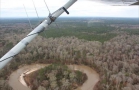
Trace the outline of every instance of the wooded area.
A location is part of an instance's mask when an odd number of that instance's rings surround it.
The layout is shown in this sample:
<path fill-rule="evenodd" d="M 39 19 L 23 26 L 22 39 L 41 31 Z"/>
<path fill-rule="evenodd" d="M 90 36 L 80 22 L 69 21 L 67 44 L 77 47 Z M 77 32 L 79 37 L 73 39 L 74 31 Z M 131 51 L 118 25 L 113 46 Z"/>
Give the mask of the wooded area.
<path fill-rule="evenodd" d="M 44 32 L 42 33 L 25 48 L 20 54 L 16 56 L 12 62 L 7 65 L 4 69 L 0 71 L 0 80 L 7 80 L 11 72 L 15 70 L 20 66 L 24 64 L 41 63 L 54 63 L 59 62 L 66 65 L 69 64 L 82 64 L 87 65 L 95 69 L 100 75 L 100 81 L 97 86 L 96 90 L 139 90 L 139 36 L 137 33 L 139 32 L 138 28 L 139 23 L 135 20 L 129 19 L 116 19 L 111 20 L 109 19 L 101 19 L 101 24 L 97 22 L 99 26 L 97 27 L 92 27 L 88 26 L 88 22 L 90 26 L 94 23 L 93 20 L 95 19 L 82 19 L 76 18 L 78 19 L 61 19 L 58 24 L 59 28 L 54 25 L 49 28 L 49 31 L 46 31 L 46 37 Z M 2 34 L 0 36 L 1 37 L 0 44 L 0 56 L 4 55 L 8 50 L 24 37 L 25 37 L 30 30 L 27 22 L 17 24 L 19 23 L 11 24 L 12 28 L 7 28 L 6 24 L 0 25 L 0 27 L 5 26 L 5 27 L 1 28 L 0 30 Z M 130 25 L 135 25 L 134 28 L 136 27 L 135 34 L 133 28 L 128 29 L 125 27 Z M 3 90 L 11 90 L 9 89 L 0 89 Z"/>

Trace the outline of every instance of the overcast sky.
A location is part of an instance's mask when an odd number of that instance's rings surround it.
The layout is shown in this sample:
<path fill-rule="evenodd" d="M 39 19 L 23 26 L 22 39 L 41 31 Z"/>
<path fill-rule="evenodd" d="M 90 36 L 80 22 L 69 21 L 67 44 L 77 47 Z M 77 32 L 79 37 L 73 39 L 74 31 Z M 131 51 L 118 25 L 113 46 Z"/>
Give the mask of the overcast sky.
<path fill-rule="evenodd" d="M 139 18 L 139 6 L 111 6 L 112 4 L 107 5 L 107 3 L 98 2 L 94 0 L 79 0 L 72 6 L 71 6 L 69 10 L 67 10 L 71 13 L 68 15 L 64 13 L 62 16 L 63 17 L 96 17 L 135 17 Z M 24 9 L 23 4 L 24 4 L 27 10 L 29 17 L 37 17 L 35 10 L 33 6 L 32 0 L 0 0 L 0 4 L 1 9 L 0 10 L 1 12 L 0 16 L 3 17 L 25 17 L 27 16 Z M 48 11 L 45 5 L 44 0 L 34 0 L 35 6 L 36 4 L 37 11 L 39 15 L 39 17 L 44 17 L 48 16 Z M 68 0 L 46 0 L 47 3 L 51 12 L 53 12 L 65 4 Z M 117 3 L 123 5 L 123 3 L 121 2 Z"/>

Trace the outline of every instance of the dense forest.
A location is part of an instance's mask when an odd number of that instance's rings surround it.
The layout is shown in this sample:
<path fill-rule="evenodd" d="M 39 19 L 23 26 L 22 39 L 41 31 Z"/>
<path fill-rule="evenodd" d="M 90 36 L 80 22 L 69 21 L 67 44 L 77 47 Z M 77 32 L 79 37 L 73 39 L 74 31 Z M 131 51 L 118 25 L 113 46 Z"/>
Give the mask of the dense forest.
<path fill-rule="evenodd" d="M 8 80 L 8 76 L 15 70 L 19 68 L 22 64 L 43 63 L 55 63 L 59 62 L 66 65 L 69 64 L 82 64 L 90 66 L 98 72 L 100 76 L 100 80 L 95 89 L 98 90 L 138 90 L 139 88 L 139 34 L 139 22 L 135 19 L 129 19 L 123 18 L 125 19 L 107 18 L 71 18 L 65 19 L 67 18 L 63 18 L 57 20 L 58 27 L 54 24 L 49 27 L 46 31 L 42 33 L 25 48 L 20 54 L 16 56 L 12 62 L 8 64 L 5 68 L 0 71 L 0 80 L 5 82 Z M 26 36 L 29 31 L 31 31 L 29 26 L 27 22 L 25 21 L 20 22 L 15 20 L 14 24 L 4 23 L 0 25 L 0 30 L 2 34 L 0 34 L 0 56 L 4 55 L 8 51 L 24 37 Z M 1 90 L 11 90 L 10 86 L 0 84 Z M 35 24 L 33 20 L 34 26 L 38 24 Z"/>
<path fill-rule="evenodd" d="M 45 88 L 45 90 L 72 90 L 76 89 L 84 83 L 87 79 L 87 78 L 86 74 L 82 73 L 82 72 L 69 69 L 68 66 L 62 64 L 58 64 L 54 63 L 56 64 L 52 64 L 43 68 L 39 70 L 29 74 L 25 76 L 25 80 L 28 86 L 30 86 L 31 90 L 37 90 L 41 87 Z"/>

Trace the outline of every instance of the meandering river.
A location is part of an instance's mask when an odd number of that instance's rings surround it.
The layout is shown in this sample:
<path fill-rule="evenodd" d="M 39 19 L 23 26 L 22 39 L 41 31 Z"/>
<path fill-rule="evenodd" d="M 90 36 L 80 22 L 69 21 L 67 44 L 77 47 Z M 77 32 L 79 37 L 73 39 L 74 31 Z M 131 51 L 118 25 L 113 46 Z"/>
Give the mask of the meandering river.
<path fill-rule="evenodd" d="M 10 76 L 9 81 L 9 85 L 15 90 L 30 90 L 29 86 L 28 88 L 25 82 L 23 77 L 25 73 L 27 74 L 37 70 L 46 66 L 48 66 L 48 64 L 35 64 L 31 65 L 28 65 L 24 66 L 13 72 Z M 72 69 L 81 71 L 82 72 L 86 73 L 86 74 L 88 78 L 82 86 L 77 89 L 78 90 L 93 90 L 94 87 L 99 80 L 99 76 L 98 73 L 91 68 L 87 66 L 81 65 L 68 65 L 68 67 Z"/>

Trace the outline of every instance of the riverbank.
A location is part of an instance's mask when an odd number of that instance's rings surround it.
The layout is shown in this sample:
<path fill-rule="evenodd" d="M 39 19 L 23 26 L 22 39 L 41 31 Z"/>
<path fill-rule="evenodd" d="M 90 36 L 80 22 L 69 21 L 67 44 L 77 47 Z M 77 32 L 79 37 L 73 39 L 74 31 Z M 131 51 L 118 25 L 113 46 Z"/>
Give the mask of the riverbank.
<path fill-rule="evenodd" d="M 48 65 L 46 64 L 32 64 L 34 65 L 30 65 L 24 66 L 20 68 L 11 74 L 9 80 L 9 85 L 15 90 L 30 90 L 29 86 L 28 88 L 24 80 L 24 74 L 28 74 L 39 69 L 44 67 Z M 77 89 L 80 90 L 92 90 L 96 84 L 99 80 L 99 75 L 95 72 L 97 71 L 95 71 L 91 68 L 87 66 L 81 65 L 68 65 L 69 68 L 74 70 L 78 70 L 86 74 L 88 79 L 87 80 L 82 86 Z"/>

